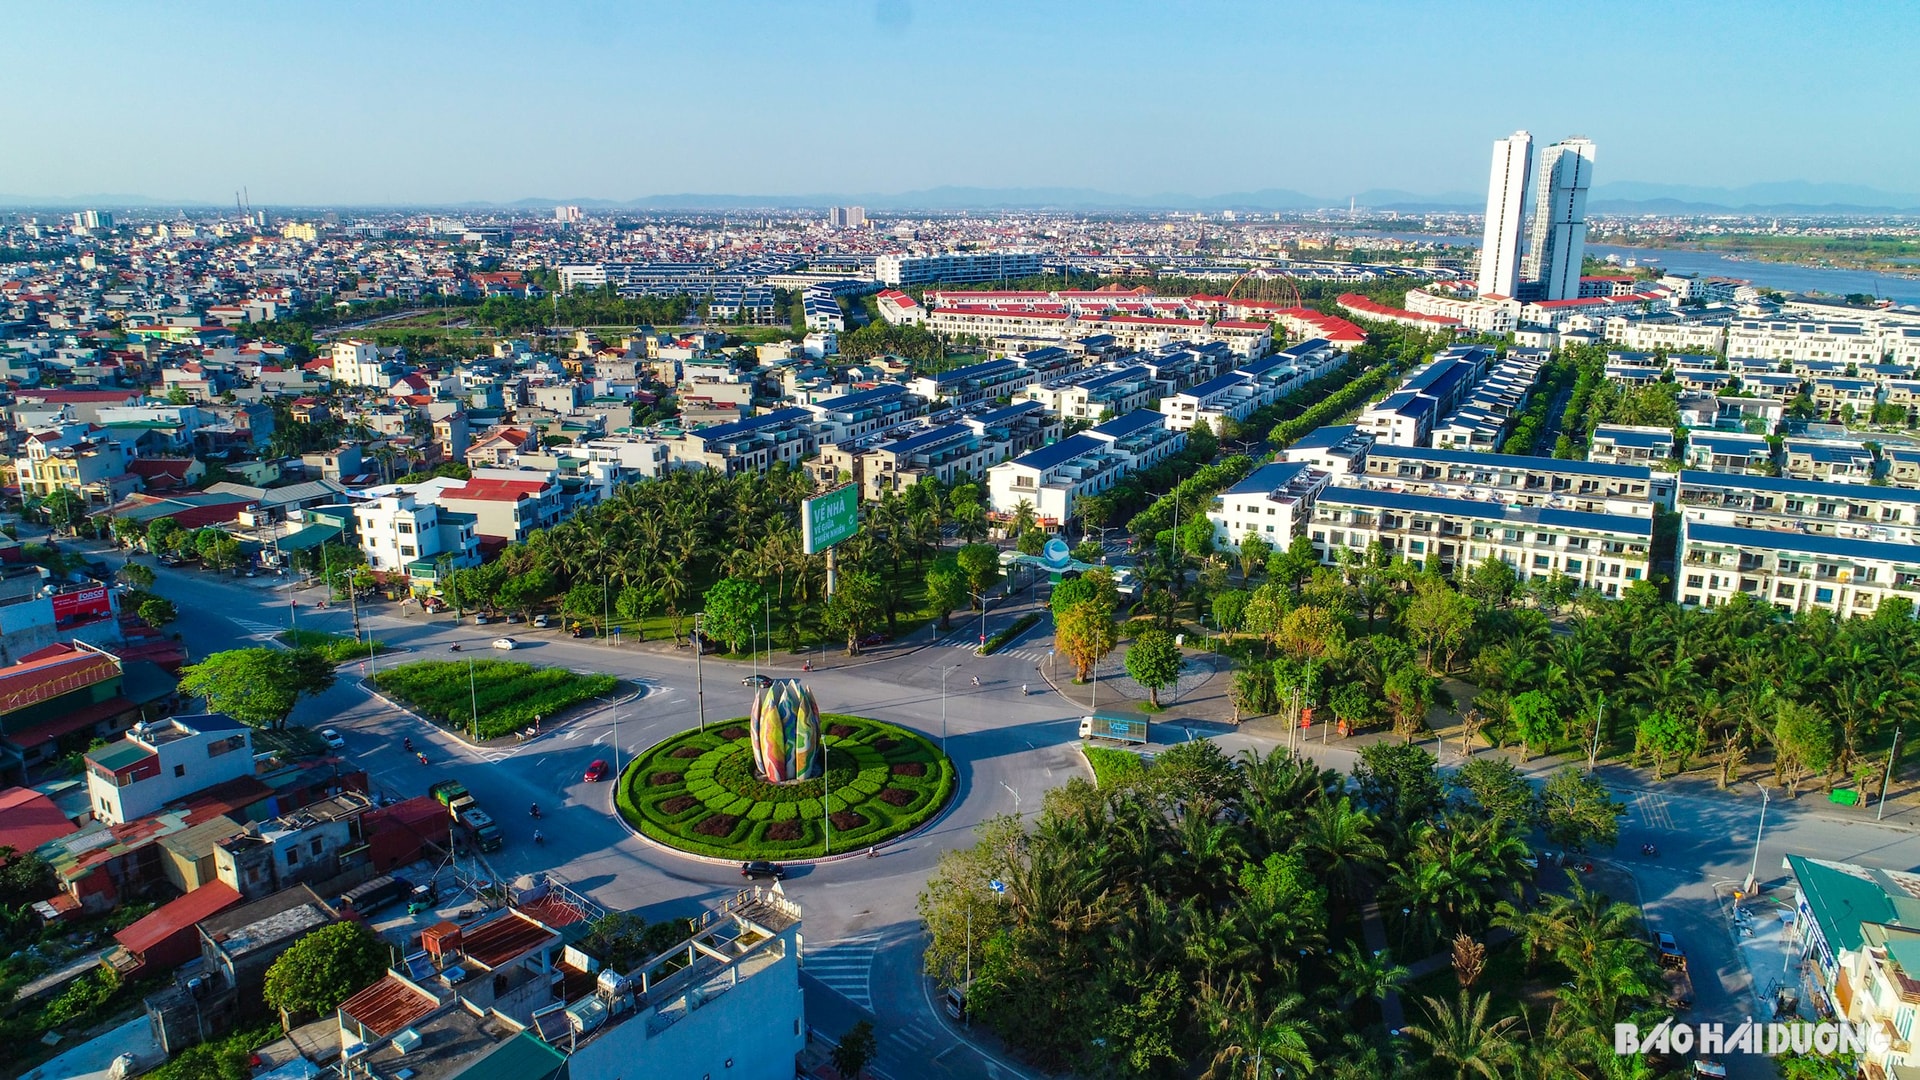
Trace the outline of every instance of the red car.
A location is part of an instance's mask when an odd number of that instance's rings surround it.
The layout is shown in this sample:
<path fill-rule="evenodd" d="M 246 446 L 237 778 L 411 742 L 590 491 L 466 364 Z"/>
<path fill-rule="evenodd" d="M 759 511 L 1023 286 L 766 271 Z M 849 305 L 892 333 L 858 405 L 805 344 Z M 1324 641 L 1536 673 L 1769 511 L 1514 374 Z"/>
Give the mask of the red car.
<path fill-rule="evenodd" d="M 584 774 L 584 782 L 599 782 L 605 780 L 609 774 L 610 768 L 606 760 L 595 760 L 587 768 Z"/>

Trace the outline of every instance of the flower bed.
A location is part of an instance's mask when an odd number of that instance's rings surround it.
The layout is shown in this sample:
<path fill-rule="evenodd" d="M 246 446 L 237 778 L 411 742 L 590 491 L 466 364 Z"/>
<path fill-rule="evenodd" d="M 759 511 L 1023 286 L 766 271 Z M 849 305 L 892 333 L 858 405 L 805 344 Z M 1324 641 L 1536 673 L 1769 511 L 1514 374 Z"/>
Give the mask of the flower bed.
<path fill-rule="evenodd" d="M 373 674 L 374 686 L 433 721 L 465 730 L 478 700 L 477 735 L 483 739 L 497 738 L 531 726 L 536 717 L 551 718 L 574 706 L 616 692 L 617 680 L 611 675 L 582 675 L 563 668 L 543 668 L 520 662 L 478 659 L 471 661 L 426 661 L 404 664 Z"/>
<path fill-rule="evenodd" d="M 827 854 L 824 819 L 831 821 L 831 851 L 842 852 L 878 844 L 917 827 L 945 807 L 954 787 L 954 767 L 929 740 L 897 726 L 861 717 L 823 714 L 826 778 L 787 784 L 770 784 L 755 775 L 746 731 L 736 723 L 674 735 L 639 755 L 620 776 L 616 799 L 622 816 L 644 835 L 671 847 L 697 854 L 743 860 L 812 858 Z"/>

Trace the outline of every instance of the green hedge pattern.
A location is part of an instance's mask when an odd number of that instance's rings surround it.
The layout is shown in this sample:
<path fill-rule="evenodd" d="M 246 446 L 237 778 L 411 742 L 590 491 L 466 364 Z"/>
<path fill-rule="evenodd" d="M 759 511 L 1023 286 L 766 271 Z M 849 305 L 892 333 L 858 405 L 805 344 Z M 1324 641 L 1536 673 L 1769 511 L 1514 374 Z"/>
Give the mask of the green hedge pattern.
<path fill-rule="evenodd" d="M 526 663 L 489 659 L 472 661 L 472 688 L 467 661 L 422 661 L 399 665 L 373 674 L 374 685 L 384 694 L 393 697 L 434 722 L 464 730 L 478 700 L 477 732 L 481 739 L 499 738 L 533 725 L 534 717 L 551 718 L 567 709 L 593 699 L 614 694 L 618 681 L 611 675 L 584 675 L 562 668 L 544 668 Z"/>
<path fill-rule="evenodd" d="M 944 807 L 954 790 L 954 769 L 928 739 L 898 726 L 862 717 L 822 714 L 827 778 L 786 785 L 767 784 L 753 773 L 749 740 L 725 739 L 720 731 L 745 724 L 745 720 L 728 721 L 672 736 L 639 755 L 621 775 L 615 799 L 624 818 L 644 835 L 668 846 L 696 854 L 742 860 L 811 858 L 823 856 L 823 816 L 842 815 L 846 825 L 832 825 L 832 852 L 843 852 L 880 843 L 917 827 Z M 737 819 L 723 836 L 712 832 L 727 819 Z M 685 747 L 699 750 L 698 757 L 675 753 Z"/>

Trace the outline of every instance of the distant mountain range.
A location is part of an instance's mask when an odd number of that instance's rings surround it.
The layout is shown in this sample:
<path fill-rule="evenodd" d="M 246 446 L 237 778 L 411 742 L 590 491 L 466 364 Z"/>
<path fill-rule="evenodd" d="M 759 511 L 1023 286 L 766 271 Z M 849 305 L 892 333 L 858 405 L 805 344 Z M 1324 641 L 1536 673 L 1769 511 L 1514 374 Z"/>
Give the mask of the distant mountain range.
<path fill-rule="evenodd" d="M 570 204 L 592 209 L 735 211 L 818 208 L 834 205 L 859 205 L 875 211 L 960 211 L 1049 210 L 1078 212 L 1223 211 L 1266 212 L 1358 208 L 1418 213 L 1479 212 L 1485 199 L 1465 191 L 1424 194 L 1395 189 L 1372 189 L 1347 196 L 1317 196 L 1279 187 L 1207 196 L 1172 193 L 1134 195 L 1071 187 L 1025 187 L 1003 188 L 944 186 L 896 193 L 774 195 L 668 194 L 621 200 L 598 198 L 526 198 L 508 202 L 466 202 L 440 205 L 453 210 L 538 209 Z M 1895 193 L 1862 185 L 1785 181 L 1726 188 L 1625 181 L 1597 185 L 1588 206 L 1595 213 L 1691 214 L 1725 212 L 1780 213 L 1879 213 L 1920 211 L 1920 195 Z M 213 208 L 221 203 L 121 194 L 46 197 L 0 194 L 0 206 L 20 208 Z"/>

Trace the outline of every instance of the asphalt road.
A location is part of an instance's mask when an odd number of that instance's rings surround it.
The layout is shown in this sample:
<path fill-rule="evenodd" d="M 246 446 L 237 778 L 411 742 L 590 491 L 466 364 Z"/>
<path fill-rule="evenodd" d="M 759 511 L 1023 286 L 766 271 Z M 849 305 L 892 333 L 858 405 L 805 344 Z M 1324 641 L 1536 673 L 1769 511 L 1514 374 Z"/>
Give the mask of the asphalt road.
<path fill-rule="evenodd" d="M 956 801 L 932 827 L 869 858 L 794 867 L 786 888 L 804 907 L 808 1020 L 821 1034 L 836 1035 L 862 1014 L 873 1015 L 882 1045 L 876 1074 L 887 1080 L 923 1075 L 972 1078 L 1023 1074 L 963 1042 L 920 976 L 916 896 L 942 852 L 969 844 L 975 824 L 997 813 L 1034 813 L 1045 790 L 1087 770 L 1075 744 L 1081 706 L 1046 690 L 1034 667 L 1047 662 L 1050 624 L 1044 621 L 994 657 L 973 656 L 980 622 L 958 618 L 945 642 L 854 666 L 805 676 L 824 709 L 874 715 L 943 740 L 961 775 Z M 359 686 L 357 665 L 345 668 L 335 689 L 298 707 L 295 723 L 336 727 L 376 785 L 400 796 L 419 794 L 443 776 L 459 778 L 501 819 L 508 843 L 491 861 L 502 875 L 549 868 L 608 908 L 636 911 L 650 919 L 689 915 L 740 885 L 737 870 L 664 852 L 633 837 L 611 812 L 612 785 L 583 783 L 582 771 L 595 758 L 628 757 L 696 721 L 695 664 L 690 654 L 605 646 L 521 627 L 452 625 L 450 620 L 377 614 L 366 620 L 377 636 L 407 651 L 377 659 L 373 666 L 478 653 L 503 632 L 523 641 L 514 659 L 620 675 L 644 688 L 637 701 L 598 708 L 524 743 L 474 750 L 381 703 Z M 1814 795 L 1772 800 L 1757 857 L 1754 842 L 1762 801 L 1756 788 L 1722 793 L 1679 784 L 1650 785 L 1636 772 L 1602 770 L 1630 811 L 1617 850 L 1600 858 L 1631 874 L 1651 924 L 1678 936 L 1690 957 L 1697 1001 L 1691 1020 L 1767 1018 L 1758 1000 L 1779 973 L 1748 974 L 1727 916 L 1727 901 L 1752 866 L 1780 897 L 1788 851 L 1898 868 L 1920 867 L 1920 810 L 1895 808 L 1884 824 L 1859 811 L 1838 811 Z M 175 600 L 192 656 L 260 642 L 288 624 L 286 593 L 261 584 L 160 568 L 158 591 Z M 744 715 L 751 692 L 740 683 L 752 666 L 709 659 L 702 664 L 708 722 Z M 345 632 L 351 628 L 347 610 L 317 611 L 303 598 L 296 612 L 300 625 Z M 1273 749 L 1276 740 L 1245 730 L 1218 737 L 1224 750 Z M 1326 766 L 1350 772 L 1355 752 L 1311 743 L 1303 748 Z M 539 801 L 546 845 L 533 846 L 526 807 Z M 1734 1076 L 1772 1076 L 1765 1061 L 1734 1059 Z M 988 633 L 1017 617 L 1021 607 L 1011 603 L 988 614 Z M 771 673 L 799 676 L 798 658 L 775 653 Z M 430 757 L 424 768 L 399 745 L 409 735 Z M 1640 857 L 1642 843 L 1657 845 L 1658 857 Z"/>

